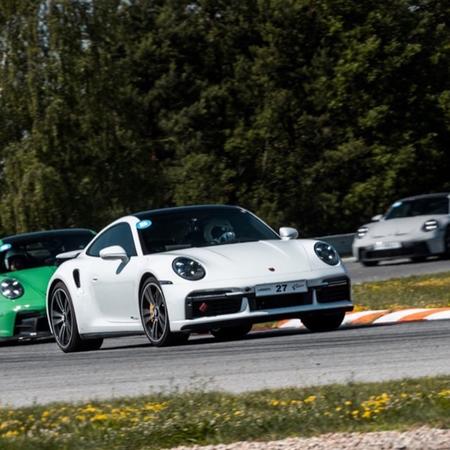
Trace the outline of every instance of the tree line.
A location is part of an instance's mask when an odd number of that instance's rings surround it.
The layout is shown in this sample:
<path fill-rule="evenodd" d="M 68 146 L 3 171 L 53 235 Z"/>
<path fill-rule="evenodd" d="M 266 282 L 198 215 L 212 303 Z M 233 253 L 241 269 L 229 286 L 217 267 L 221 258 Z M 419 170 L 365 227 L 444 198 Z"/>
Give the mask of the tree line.
<path fill-rule="evenodd" d="M 173 205 L 204 203 L 238 204 L 249 208 L 275 227 L 296 225 L 303 235 L 349 232 L 399 197 L 421 193 L 450 190 L 450 2 L 440 0 L 154 0 L 0 0 L 0 230 L 3 234 L 66 226 L 83 226 L 99 229 L 114 218 L 130 212 Z"/>

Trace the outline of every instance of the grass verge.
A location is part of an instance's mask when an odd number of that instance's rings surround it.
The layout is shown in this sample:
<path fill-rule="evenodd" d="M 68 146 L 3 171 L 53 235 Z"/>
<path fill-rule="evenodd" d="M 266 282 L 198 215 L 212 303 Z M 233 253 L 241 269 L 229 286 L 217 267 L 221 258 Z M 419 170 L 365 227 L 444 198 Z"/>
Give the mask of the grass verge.
<path fill-rule="evenodd" d="M 393 310 L 409 308 L 409 307 L 422 308 L 450 307 L 450 272 L 438 274 L 408 277 L 376 282 L 369 282 L 353 285 L 353 300 L 357 310 L 380 309 L 389 309 Z"/>
<path fill-rule="evenodd" d="M 269 390 L 239 395 L 199 392 L 165 396 L 161 395 L 83 404 L 57 404 L 16 409 L 0 408 L 0 448 L 17 450 L 46 449 L 126 449 L 133 450 L 167 448 L 178 445 L 227 443 L 242 440 L 268 440 L 294 436 L 306 436 L 337 431 L 368 431 L 390 429 L 406 429 L 423 425 L 450 429 L 450 377 L 441 377 L 378 383 L 354 383 L 302 389 Z"/>

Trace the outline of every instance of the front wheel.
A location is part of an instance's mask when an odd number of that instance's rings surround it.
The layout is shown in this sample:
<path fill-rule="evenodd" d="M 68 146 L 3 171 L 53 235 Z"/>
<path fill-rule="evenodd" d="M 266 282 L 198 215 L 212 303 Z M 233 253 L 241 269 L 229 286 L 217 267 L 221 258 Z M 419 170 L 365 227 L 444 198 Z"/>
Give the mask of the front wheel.
<path fill-rule="evenodd" d="M 378 265 L 378 261 L 372 261 L 362 260 L 360 261 L 362 265 L 368 267 L 372 267 Z"/>
<path fill-rule="evenodd" d="M 80 351 L 85 351 L 96 350 L 100 348 L 103 342 L 102 338 L 94 339 L 90 339 L 82 340 L 78 332 L 78 328 L 74 309 L 70 294 L 64 283 L 58 282 L 53 290 L 51 295 L 49 312 L 52 328 L 56 343 L 63 352 L 68 353 Z"/>
<path fill-rule="evenodd" d="M 227 327 L 222 328 L 218 328 L 210 330 L 210 332 L 216 339 L 221 340 L 236 340 L 242 338 L 249 333 L 252 328 L 252 324 L 251 323 L 245 324 Z"/>
<path fill-rule="evenodd" d="M 140 311 L 142 324 L 146 335 L 153 346 L 161 347 L 171 345 L 176 345 L 184 343 L 189 339 L 189 333 L 174 333 L 170 331 L 170 324 L 167 306 L 163 292 L 157 279 L 153 277 L 149 277 L 145 281 L 142 287 L 140 297 Z"/>
<path fill-rule="evenodd" d="M 308 315 L 302 316 L 301 319 L 302 322 L 305 327 L 312 332 L 320 332 L 331 331 L 335 330 L 340 327 L 343 321 L 346 313 L 342 311 L 328 314 L 324 313 L 316 313 Z"/>
<path fill-rule="evenodd" d="M 444 241 L 444 254 L 443 254 L 445 258 L 450 258 L 450 226 L 448 226 L 445 234 Z"/>

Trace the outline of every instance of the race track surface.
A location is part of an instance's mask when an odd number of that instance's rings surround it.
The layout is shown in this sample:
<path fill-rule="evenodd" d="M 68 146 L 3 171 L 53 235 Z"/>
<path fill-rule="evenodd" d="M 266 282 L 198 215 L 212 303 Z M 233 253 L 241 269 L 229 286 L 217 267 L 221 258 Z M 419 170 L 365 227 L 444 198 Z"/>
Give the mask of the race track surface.
<path fill-rule="evenodd" d="M 245 340 L 230 342 L 217 342 L 208 335 L 195 337 L 185 346 L 159 349 L 149 346 L 144 336 L 106 340 L 100 351 L 65 355 L 52 343 L 0 347 L 0 402 L 16 406 L 57 401 L 82 400 L 188 389 L 215 390 L 219 389 L 234 392 L 291 386 L 302 386 L 355 381 L 373 381 L 444 374 L 450 374 L 450 321 L 441 321 L 342 329 L 334 332 L 315 334 L 304 331 L 289 331 L 279 330 L 251 333 Z"/>
<path fill-rule="evenodd" d="M 444 272 L 450 271 L 450 259 L 430 259 L 424 262 L 417 263 L 406 260 L 399 260 L 382 262 L 378 266 L 372 267 L 366 267 L 351 259 L 344 259 L 344 263 L 348 271 L 353 283 L 358 283 L 366 281 L 373 281 L 386 280 L 392 278 L 397 278 L 415 275 L 421 275 Z"/>

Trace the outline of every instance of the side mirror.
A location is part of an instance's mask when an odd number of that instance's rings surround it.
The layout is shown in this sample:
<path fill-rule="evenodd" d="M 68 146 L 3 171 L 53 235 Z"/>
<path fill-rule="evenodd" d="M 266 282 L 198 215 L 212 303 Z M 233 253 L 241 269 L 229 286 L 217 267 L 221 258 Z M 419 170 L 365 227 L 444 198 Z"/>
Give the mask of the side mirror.
<path fill-rule="evenodd" d="M 126 263 L 130 260 L 126 252 L 121 246 L 115 245 L 114 246 L 110 246 L 100 250 L 99 256 L 104 260 L 120 260 L 123 262 L 121 263 Z"/>
<path fill-rule="evenodd" d="M 379 214 L 374 216 L 371 218 L 372 223 L 373 222 L 377 222 L 382 220 L 383 216 L 382 214 Z"/>
<path fill-rule="evenodd" d="M 297 230 L 295 228 L 289 227 L 281 227 L 279 230 L 279 234 L 282 240 L 290 240 L 298 238 L 299 234 Z"/>

